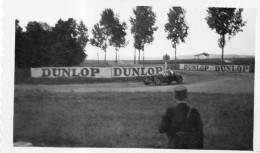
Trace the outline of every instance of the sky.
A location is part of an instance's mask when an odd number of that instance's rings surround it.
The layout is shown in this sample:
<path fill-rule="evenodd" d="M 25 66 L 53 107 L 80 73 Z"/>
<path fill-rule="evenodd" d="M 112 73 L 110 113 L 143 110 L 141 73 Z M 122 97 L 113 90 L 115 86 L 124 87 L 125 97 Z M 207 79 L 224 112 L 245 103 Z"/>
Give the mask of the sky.
<path fill-rule="evenodd" d="M 184 55 L 193 55 L 205 52 L 212 54 L 221 54 L 221 50 L 218 46 L 218 39 L 220 36 L 208 27 L 205 18 L 207 14 L 206 10 L 207 6 L 195 4 L 184 5 L 177 5 L 171 4 L 171 0 L 161 4 L 159 0 L 155 3 L 139 3 L 135 1 L 123 0 L 120 1 L 114 0 L 107 1 L 95 0 L 27 0 L 16 1 L 16 5 L 13 6 L 15 11 L 15 16 L 20 22 L 20 26 L 25 27 L 29 21 L 34 21 L 45 22 L 51 26 L 54 26 L 60 18 L 66 20 L 69 18 L 75 18 L 78 22 L 82 20 L 89 30 L 88 32 L 90 39 L 92 36 L 91 30 L 95 24 L 98 23 L 101 17 L 100 14 L 107 8 L 113 9 L 114 13 L 119 15 L 120 21 L 124 21 L 128 25 L 126 40 L 130 42 L 126 47 L 120 49 L 120 59 L 134 59 L 133 35 L 130 32 L 130 16 L 133 16 L 133 9 L 138 5 L 143 5 L 152 6 L 157 16 L 155 26 L 158 26 L 158 30 L 154 34 L 154 42 L 150 44 L 145 44 L 144 51 L 146 59 L 157 57 L 162 57 L 166 54 L 170 55 L 172 60 L 174 57 L 174 50 L 171 46 L 170 40 L 167 40 L 167 34 L 164 30 L 164 26 L 168 20 L 167 14 L 172 6 L 182 6 L 186 11 L 186 21 L 189 28 L 189 34 L 184 43 L 180 43 L 177 47 L 177 56 Z M 244 30 L 228 41 L 225 47 L 225 54 L 251 55 L 255 55 L 255 36 L 256 14 L 256 9 L 254 8 L 245 7 L 241 17 L 246 21 L 246 26 L 242 28 Z M 86 48 L 86 52 L 88 55 L 87 59 L 97 59 L 99 54 L 99 59 L 104 59 L 104 52 L 100 49 L 88 44 Z M 115 59 L 115 48 L 111 47 L 108 47 L 107 52 L 107 59 L 111 60 Z"/>

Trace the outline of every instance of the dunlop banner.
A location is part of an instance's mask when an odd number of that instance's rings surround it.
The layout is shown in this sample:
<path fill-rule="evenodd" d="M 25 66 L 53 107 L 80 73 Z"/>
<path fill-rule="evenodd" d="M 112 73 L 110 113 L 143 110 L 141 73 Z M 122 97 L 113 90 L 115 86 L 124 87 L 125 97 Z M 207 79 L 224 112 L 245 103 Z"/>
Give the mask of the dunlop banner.
<path fill-rule="evenodd" d="M 130 77 L 145 76 L 149 76 L 161 73 L 164 71 L 164 67 L 162 66 L 155 66 L 153 67 L 113 67 L 112 70 L 112 77 Z"/>
<path fill-rule="evenodd" d="M 34 78 L 50 78 L 67 77 L 79 77 L 98 78 L 111 78 L 111 68 L 109 67 L 42 67 L 40 68 L 31 68 L 31 76 Z"/>
<path fill-rule="evenodd" d="M 180 64 L 180 69 L 181 69 L 189 71 L 209 71 L 226 72 L 236 72 L 245 73 L 249 73 L 249 66 L 245 65 L 201 65 L 185 64 Z"/>
<path fill-rule="evenodd" d="M 148 76 L 156 74 L 158 74 L 164 71 L 164 67 L 162 66 L 155 66 L 151 67 L 47 67 L 35 68 L 31 68 L 31 76 L 34 78 L 49 78 L 70 77 L 78 77 L 97 78 L 103 78 L 124 77 L 131 77 L 144 76 Z"/>

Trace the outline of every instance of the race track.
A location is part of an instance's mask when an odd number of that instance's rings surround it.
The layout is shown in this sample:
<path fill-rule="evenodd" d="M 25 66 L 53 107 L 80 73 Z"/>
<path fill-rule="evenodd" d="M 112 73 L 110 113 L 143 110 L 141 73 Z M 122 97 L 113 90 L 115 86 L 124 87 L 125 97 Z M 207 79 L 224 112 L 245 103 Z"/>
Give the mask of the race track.
<path fill-rule="evenodd" d="M 190 92 L 197 92 L 218 93 L 254 93 L 254 74 L 250 73 L 232 73 L 210 72 L 194 72 L 182 71 L 178 73 L 180 73 L 184 78 L 184 82 L 182 85 L 187 87 Z M 151 84 L 147 86 L 142 83 L 144 82 L 129 82 L 125 83 L 101 83 L 79 84 L 53 85 L 31 85 L 25 84 L 15 85 L 15 90 L 21 92 L 29 92 L 33 90 L 40 91 L 65 92 L 160 92 L 173 91 L 174 87 L 179 86 L 175 83 L 170 84 L 172 85 L 164 84 L 158 86 Z"/>

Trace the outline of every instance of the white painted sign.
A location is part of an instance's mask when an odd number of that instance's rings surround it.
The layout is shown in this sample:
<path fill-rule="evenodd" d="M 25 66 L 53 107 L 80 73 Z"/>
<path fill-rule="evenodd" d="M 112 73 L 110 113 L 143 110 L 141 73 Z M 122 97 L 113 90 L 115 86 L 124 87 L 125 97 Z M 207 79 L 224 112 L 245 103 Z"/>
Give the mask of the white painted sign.
<path fill-rule="evenodd" d="M 111 68 L 109 67 L 42 67 L 40 68 L 31 68 L 31 76 L 34 78 L 49 78 L 68 77 L 81 77 L 96 78 L 94 77 L 101 78 L 111 78 Z"/>
<path fill-rule="evenodd" d="M 132 77 L 145 76 L 149 76 L 161 73 L 164 71 L 164 67 L 162 66 L 155 66 L 153 67 L 113 67 L 112 70 L 112 77 Z"/>
<path fill-rule="evenodd" d="M 128 77 L 149 76 L 161 73 L 165 70 L 163 66 L 154 66 L 152 67 L 47 67 L 35 68 L 31 68 L 31 76 L 34 78 L 50 78 L 71 77 L 80 77 L 95 78 L 99 78 Z"/>
<path fill-rule="evenodd" d="M 249 66 L 245 65 L 202 65 L 186 64 L 180 64 L 180 69 L 186 70 L 189 71 L 209 71 L 226 72 L 236 72 L 245 73 L 249 73 Z"/>

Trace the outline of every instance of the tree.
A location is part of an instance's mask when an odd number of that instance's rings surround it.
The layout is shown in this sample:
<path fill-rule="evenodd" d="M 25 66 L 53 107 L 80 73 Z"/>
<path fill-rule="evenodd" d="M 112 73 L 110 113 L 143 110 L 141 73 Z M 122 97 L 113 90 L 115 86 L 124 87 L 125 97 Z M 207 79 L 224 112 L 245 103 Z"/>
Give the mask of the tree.
<path fill-rule="evenodd" d="M 187 25 L 185 21 L 185 15 L 186 11 L 183 8 L 179 7 L 172 7 L 167 15 L 168 15 L 168 23 L 165 24 L 165 32 L 169 32 L 168 33 L 167 39 L 171 40 L 172 46 L 174 49 L 175 47 L 175 67 L 176 65 L 176 54 L 177 48 L 176 46 L 181 42 L 185 42 L 185 39 L 188 35 L 188 31 L 189 27 Z"/>
<path fill-rule="evenodd" d="M 88 40 L 89 42 L 88 34 L 88 30 L 87 28 L 81 20 L 80 22 L 77 26 L 76 31 L 77 29 L 77 35 L 76 39 L 77 37 L 77 42 L 84 51 L 85 51 L 85 47 L 86 47 Z"/>
<path fill-rule="evenodd" d="M 92 30 L 93 37 L 94 38 L 90 39 L 90 42 L 92 45 L 102 49 L 105 53 L 105 58 L 104 62 L 106 62 L 106 54 L 107 42 L 106 38 L 107 40 L 106 36 L 107 37 L 105 33 L 105 29 L 99 26 L 101 25 L 97 24 L 99 23 L 95 24 L 93 29 Z"/>
<path fill-rule="evenodd" d="M 115 31 L 117 30 L 121 30 L 122 34 L 123 33 L 122 31 L 123 29 L 123 32 L 125 27 L 121 27 L 122 29 L 119 28 L 120 24 L 118 17 L 115 16 L 113 10 L 109 8 L 110 9 L 105 9 L 101 14 L 101 18 L 98 24 L 95 25 L 93 30 L 92 31 L 93 35 L 93 39 L 91 39 L 91 44 L 104 50 L 105 54 L 105 58 L 104 62 L 106 63 L 106 50 L 108 45 L 111 45 L 118 46 L 118 41 L 116 44 L 116 42 L 117 38 L 122 36 L 119 35 L 120 32 Z M 120 44 L 119 46 L 122 47 Z M 119 36 L 116 36 L 117 35 Z"/>
<path fill-rule="evenodd" d="M 67 66 L 73 66 L 78 65 L 85 60 L 86 56 L 85 49 L 85 47 L 89 39 L 87 34 L 88 30 L 81 20 L 80 24 L 78 24 L 75 19 L 70 18 L 66 21 L 64 21 L 61 19 L 59 20 L 53 29 L 53 36 L 55 40 L 53 40 L 57 43 L 62 43 L 61 44 L 60 48 L 65 48 L 63 52 L 60 54 L 62 61 L 67 61 L 64 63 L 62 63 L 62 65 Z M 56 43 L 56 46 L 57 48 L 57 44 Z"/>
<path fill-rule="evenodd" d="M 120 22 L 118 16 L 115 17 L 116 25 L 114 26 L 113 27 L 111 32 L 112 34 L 110 41 L 110 45 L 115 47 L 116 51 L 116 64 L 118 61 L 118 57 L 117 53 L 121 47 L 125 47 L 127 44 L 126 40 L 125 38 L 126 34 L 125 30 L 127 29 L 126 23 L 125 22 L 121 23 Z"/>
<path fill-rule="evenodd" d="M 23 44 L 22 39 L 23 41 L 22 37 L 23 33 L 22 29 L 23 30 L 20 26 L 19 24 L 19 20 L 15 20 L 15 65 L 16 69 L 20 64 L 21 66 L 21 55 Z"/>
<path fill-rule="evenodd" d="M 242 15 L 243 9 L 229 8 L 209 8 L 206 10 L 208 14 L 209 15 L 205 18 L 208 25 L 213 31 L 214 29 L 216 33 L 220 35 L 220 37 L 218 40 L 219 47 L 222 48 L 222 62 L 223 64 L 224 56 L 224 48 L 226 44 L 226 35 L 228 35 L 228 38 L 229 40 L 239 32 L 241 32 L 244 30 L 240 29 L 247 23 L 242 20 Z"/>
<path fill-rule="evenodd" d="M 134 34 L 134 46 L 139 52 L 139 56 L 138 58 L 140 64 L 140 50 L 143 50 L 143 54 L 144 52 L 144 46 L 145 44 L 153 42 L 154 38 L 153 36 L 154 32 L 159 28 L 154 26 L 156 19 L 156 14 L 152 11 L 152 7 L 148 6 L 137 6 L 135 10 L 134 8 L 133 11 L 135 18 L 131 17 L 130 18 L 130 22 L 132 26 L 131 29 L 131 33 Z M 144 53 L 143 55 L 143 62 L 144 60 Z"/>
<path fill-rule="evenodd" d="M 102 12 L 101 16 L 100 25 L 100 27 L 101 25 L 103 30 L 102 30 L 105 37 L 105 42 L 106 46 L 104 52 L 105 50 L 105 63 L 106 61 L 106 50 L 108 42 L 110 44 L 112 43 L 110 42 L 109 42 L 112 36 L 112 32 L 114 27 L 115 27 L 117 23 L 116 22 L 115 16 L 113 10 L 109 8 L 110 9 L 106 9 Z"/>
<path fill-rule="evenodd" d="M 19 54 L 17 53 L 19 59 L 16 59 L 20 62 L 18 67 L 34 67 L 47 66 L 45 65 L 48 60 L 46 60 L 48 56 L 52 56 L 49 53 L 49 47 L 51 44 L 52 37 L 51 36 L 51 28 L 48 24 L 40 22 L 32 21 L 34 22 L 29 22 L 26 27 L 26 31 L 22 33 L 22 37 L 21 43 L 22 41 L 22 46 Z"/>
<path fill-rule="evenodd" d="M 82 21 L 78 24 L 75 19 L 68 19 L 68 21 L 64 21 L 60 19 L 57 24 L 53 27 L 49 26 L 48 24 L 34 21 L 27 24 L 25 32 L 21 30 L 23 29 L 19 26 L 19 22 L 20 21 L 16 20 L 16 31 L 15 54 L 15 63 L 18 68 L 38 67 L 47 66 L 73 66 L 78 65 L 85 60 L 86 55 L 85 52 L 85 47 L 88 41 L 88 36 L 87 34 L 88 30 Z"/>

